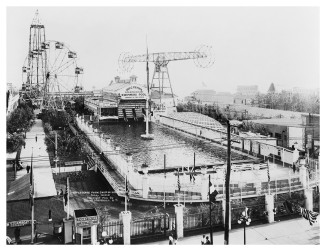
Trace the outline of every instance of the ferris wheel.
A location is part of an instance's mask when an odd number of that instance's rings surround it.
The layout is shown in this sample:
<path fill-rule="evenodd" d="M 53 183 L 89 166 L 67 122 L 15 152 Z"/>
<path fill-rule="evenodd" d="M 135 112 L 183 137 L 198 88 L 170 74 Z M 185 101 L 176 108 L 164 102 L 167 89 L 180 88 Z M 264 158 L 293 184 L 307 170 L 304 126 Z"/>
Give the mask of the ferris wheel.
<path fill-rule="evenodd" d="M 43 42 L 42 41 L 40 53 L 32 56 L 32 61 L 28 56 L 23 67 L 23 82 L 31 82 L 30 86 L 42 86 L 42 88 L 35 88 L 39 91 L 43 92 L 43 104 L 44 108 L 64 109 L 65 96 L 70 96 L 83 90 L 82 86 L 83 68 L 77 65 L 77 53 L 71 50 L 68 46 L 61 42 L 52 40 Z M 36 62 L 41 67 L 35 67 Z"/>
<path fill-rule="evenodd" d="M 83 91 L 82 84 L 83 68 L 77 65 L 77 53 L 69 48 L 66 44 L 58 41 L 48 40 L 45 39 L 45 27 L 41 22 L 37 11 L 30 27 L 29 46 L 29 50 L 22 69 L 22 79 L 23 83 L 21 92 L 24 99 L 28 99 L 44 108 L 64 109 L 65 96 L 71 97 L 73 95 Z"/>

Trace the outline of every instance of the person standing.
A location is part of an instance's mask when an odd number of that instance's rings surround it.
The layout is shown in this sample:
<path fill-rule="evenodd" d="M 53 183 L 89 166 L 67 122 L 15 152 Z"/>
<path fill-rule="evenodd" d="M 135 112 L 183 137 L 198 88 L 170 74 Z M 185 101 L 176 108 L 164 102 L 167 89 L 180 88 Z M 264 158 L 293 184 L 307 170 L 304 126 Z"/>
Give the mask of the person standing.
<path fill-rule="evenodd" d="M 201 240 L 201 245 L 205 245 L 206 239 L 204 234 Z"/>
<path fill-rule="evenodd" d="M 205 245 L 211 245 L 211 243 L 208 236 L 206 236 L 206 240 Z"/>
<path fill-rule="evenodd" d="M 27 172 L 28 174 L 30 170 L 30 166 L 28 164 L 26 168 Z"/>
<path fill-rule="evenodd" d="M 35 137 L 36 143 L 37 141 L 37 134 Z"/>

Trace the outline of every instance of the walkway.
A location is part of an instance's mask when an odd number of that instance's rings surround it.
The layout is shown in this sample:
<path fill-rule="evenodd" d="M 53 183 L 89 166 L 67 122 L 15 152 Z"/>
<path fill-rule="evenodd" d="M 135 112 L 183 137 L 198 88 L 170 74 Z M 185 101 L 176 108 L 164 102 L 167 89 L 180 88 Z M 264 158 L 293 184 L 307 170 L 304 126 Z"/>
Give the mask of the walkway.
<path fill-rule="evenodd" d="M 295 219 L 255 226 L 250 226 L 246 228 L 246 239 L 247 245 L 320 245 L 320 223 L 318 222 L 311 226 L 308 221 L 302 218 Z M 230 230 L 229 241 L 229 245 L 243 245 L 244 237 L 244 233 L 243 228 Z M 177 245 L 200 245 L 202 235 L 195 235 L 197 236 L 185 237 L 177 241 Z M 223 245 L 224 241 L 224 232 L 215 232 L 213 236 L 214 245 Z M 146 245 L 168 245 L 168 240 L 163 241 L 148 243 Z M 205 236 L 209 236 L 208 232 Z"/>
<path fill-rule="evenodd" d="M 35 119 L 35 123 L 29 132 L 27 132 L 25 142 L 26 142 L 25 149 L 23 146 L 20 157 L 23 162 L 23 166 L 26 168 L 27 165 L 30 165 L 31 161 L 32 151 L 33 153 L 33 164 L 34 180 L 34 184 L 35 198 L 53 196 L 57 195 L 57 192 L 55 188 L 55 184 L 53 178 L 48 154 L 44 140 L 45 136 L 41 119 Z M 26 174 L 26 169 L 22 169 L 24 170 L 17 171 L 17 179 L 18 179 Z"/>

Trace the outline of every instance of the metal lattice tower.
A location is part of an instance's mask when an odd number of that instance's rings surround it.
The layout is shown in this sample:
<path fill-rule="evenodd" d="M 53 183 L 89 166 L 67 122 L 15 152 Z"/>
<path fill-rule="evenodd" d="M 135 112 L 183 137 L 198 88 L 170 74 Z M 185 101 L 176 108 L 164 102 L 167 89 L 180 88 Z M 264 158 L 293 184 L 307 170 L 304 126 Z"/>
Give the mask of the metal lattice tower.
<path fill-rule="evenodd" d="M 47 58 L 46 51 L 42 47 L 42 46 L 46 39 L 45 34 L 45 28 L 41 21 L 37 10 L 34 17 L 31 26 L 30 24 L 29 47 L 27 59 L 27 63 L 23 66 L 22 70 L 24 74 L 25 78 L 23 76 L 23 83 L 22 87 L 23 97 L 27 99 L 42 99 L 44 90 L 44 87 L 46 83 L 46 78 Z"/>
<path fill-rule="evenodd" d="M 202 45 L 202 46 L 191 52 L 174 52 L 152 53 L 140 55 L 132 55 L 129 53 L 121 53 L 118 61 L 120 70 L 124 72 L 128 72 L 132 70 L 135 62 L 153 62 L 155 66 L 151 84 L 150 85 L 150 91 L 158 91 L 160 98 L 160 103 L 163 95 L 167 94 L 171 94 L 175 106 L 174 96 L 169 74 L 168 67 L 169 62 L 174 61 L 186 60 L 193 59 L 197 67 L 205 68 L 209 67 L 214 64 L 214 57 L 212 51 L 212 47 Z"/>

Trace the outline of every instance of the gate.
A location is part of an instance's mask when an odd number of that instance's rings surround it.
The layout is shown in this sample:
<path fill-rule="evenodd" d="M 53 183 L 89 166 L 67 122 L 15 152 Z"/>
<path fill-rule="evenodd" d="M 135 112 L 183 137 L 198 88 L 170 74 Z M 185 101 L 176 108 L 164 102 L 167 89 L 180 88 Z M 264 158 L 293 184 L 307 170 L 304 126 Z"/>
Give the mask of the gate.
<path fill-rule="evenodd" d="M 122 221 L 104 221 L 103 223 L 98 225 L 98 237 L 100 240 L 107 241 L 107 239 L 112 238 L 114 244 L 123 244 L 123 225 Z"/>
<path fill-rule="evenodd" d="M 295 206 L 299 206 L 304 207 L 305 201 L 304 195 L 304 191 L 302 190 L 300 191 L 292 192 L 291 194 L 287 193 L 281 194 L 275 194 L 274 196 L 275 216 L 275 220 L 280 219 L 281 217 L 297 215 L 299 212 Z M 287 205 L 286 201 L 289 202 L 290 208 Z"/>
<path fill-rule="evenodd" d="M 266 219 L 265 201 L 265 197 L 263 196 L 259 196 L 261 197 L 249 198 L 241 200 L 232 200 L 231 211 L 231 224 L 238 224 L 238 220 L 245 209 L 247 206 L 249 216 L 252 222 L 261 221 L 265 221 Z"/>
<path fill-rule="evenodd" d="M 162 215 L 161 215 L 150 218 L 146 218 L 134 220 L 131 223 L 131 240 L 133 244 L 139 240 L 150 239 L 154 238 L 157 239 L 165 239 L 167 235 L 175 230 L 175 215 L 171 215 L 166 214 Z"/>

